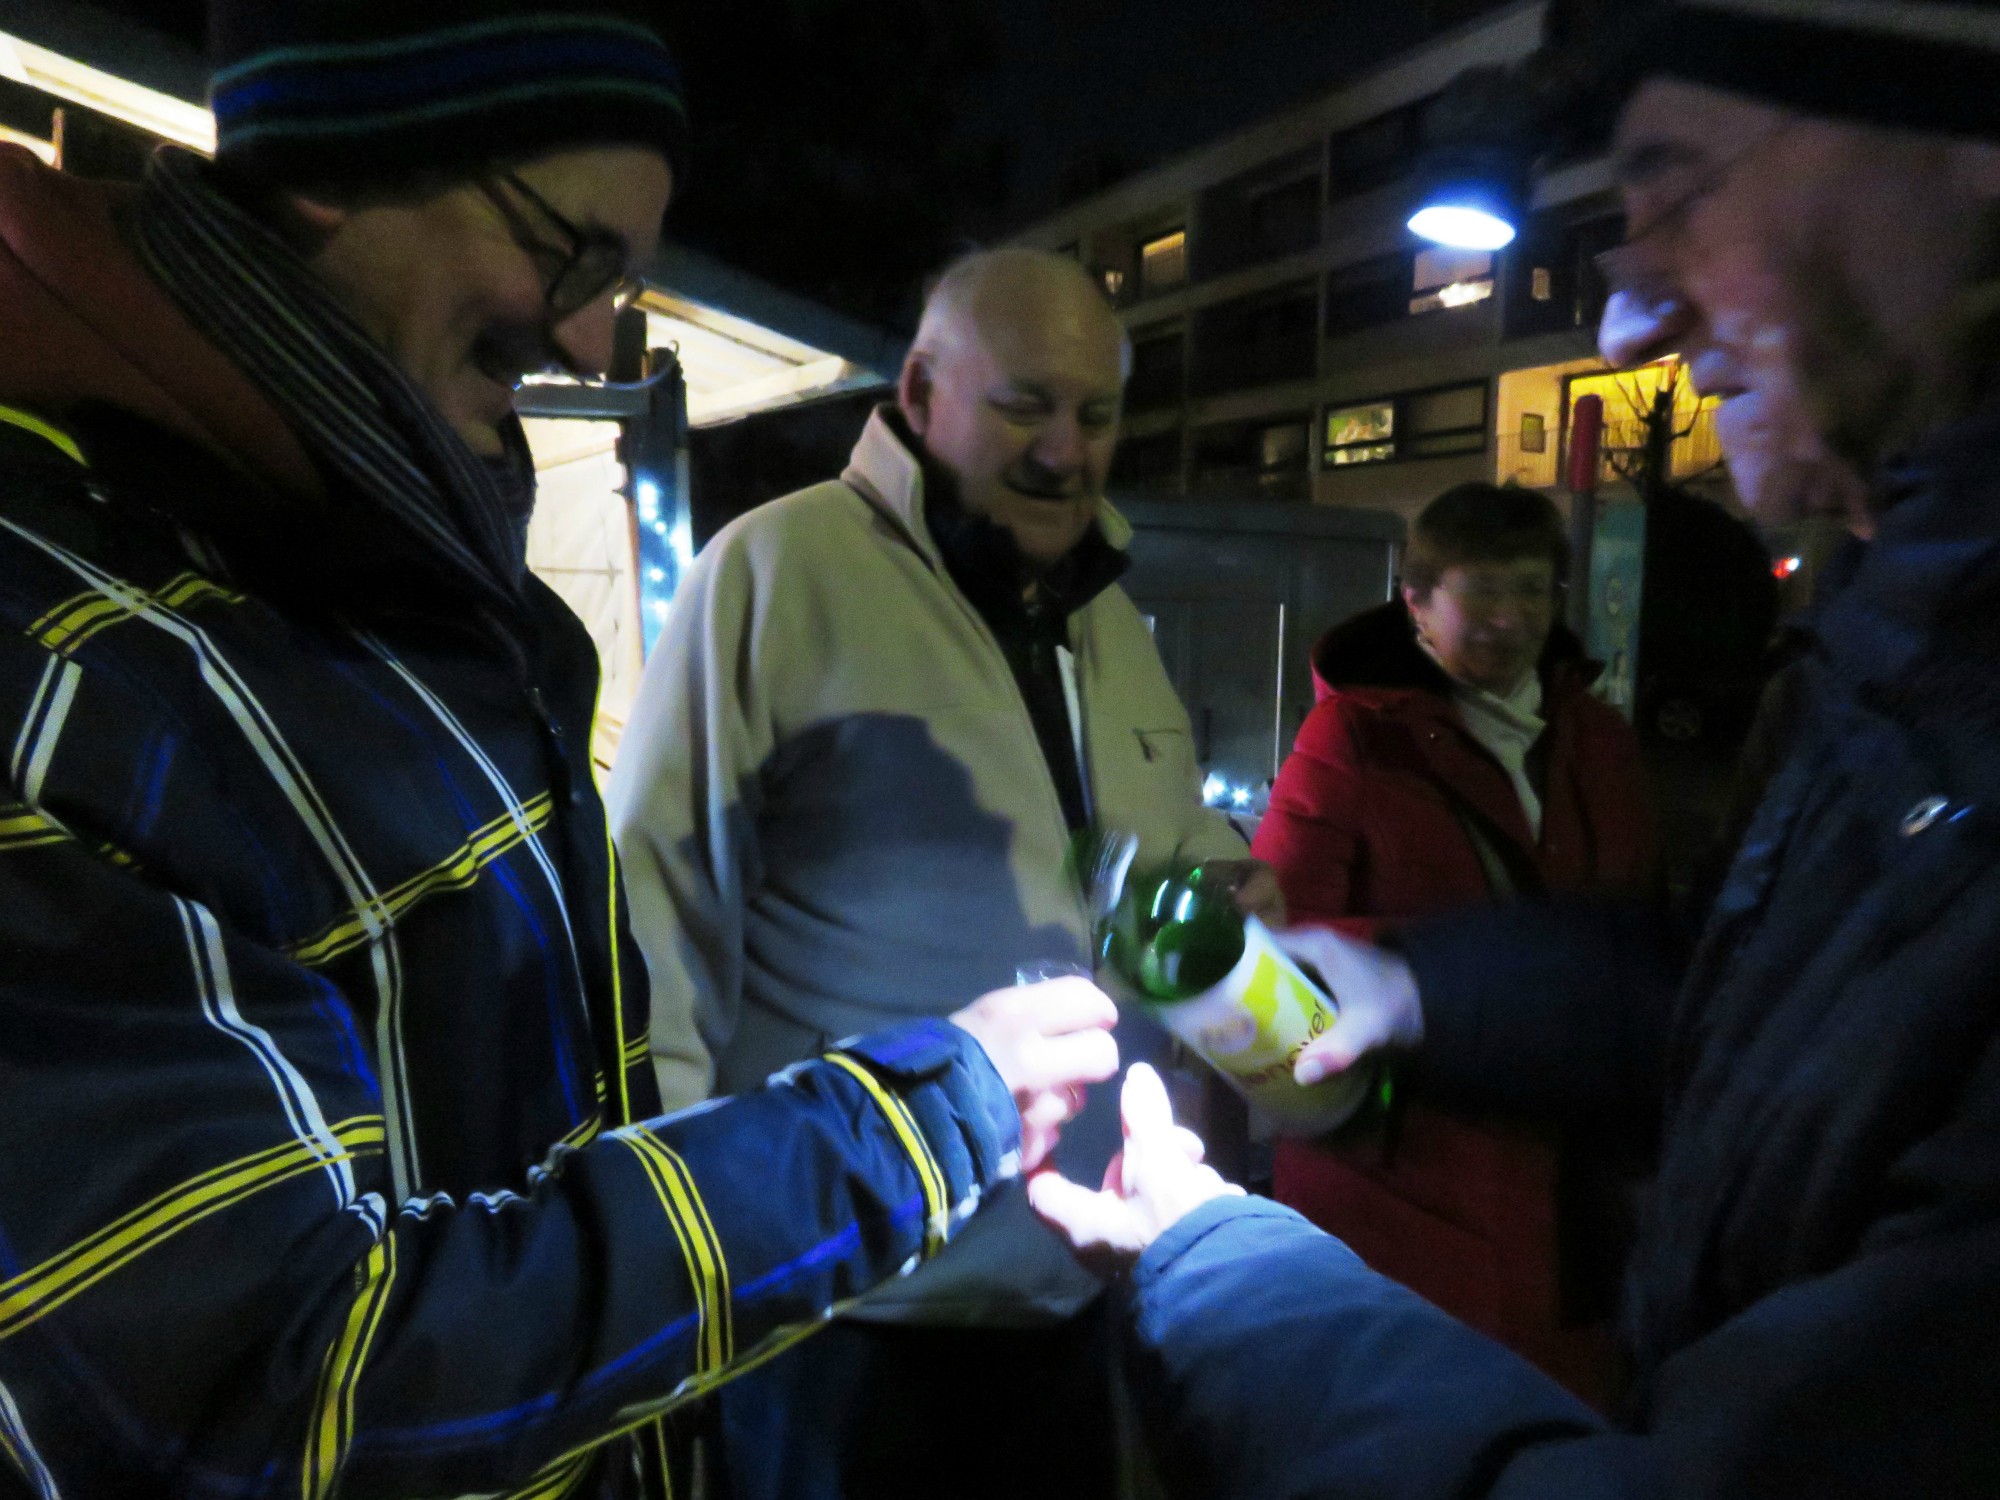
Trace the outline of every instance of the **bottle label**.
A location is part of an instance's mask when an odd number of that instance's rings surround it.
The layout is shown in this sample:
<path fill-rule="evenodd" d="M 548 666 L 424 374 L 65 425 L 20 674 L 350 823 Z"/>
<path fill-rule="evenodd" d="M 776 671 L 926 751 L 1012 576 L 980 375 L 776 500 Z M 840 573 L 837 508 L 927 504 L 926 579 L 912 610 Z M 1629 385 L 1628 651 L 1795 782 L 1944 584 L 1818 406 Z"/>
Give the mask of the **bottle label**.
<path fill-rule="evenodd" d="M 1366 1070 L 1359 1069 L 1309 1088 L 1300 1088 L 1291 1075 L 1298 1053 L 1331 1025 L 1338 1007 L 1274 942 L 1268 929 L 1254 917 L 1244 920 L 1244 954 L 1229 974 L 1213 988 L 1179 1003 L 1149 1007 L 1155 1016 L 1277 1123 L 1294 1130 L 1316 1132 L 1332 1129 L 1358 1110 L 1367 1090 Z"/>

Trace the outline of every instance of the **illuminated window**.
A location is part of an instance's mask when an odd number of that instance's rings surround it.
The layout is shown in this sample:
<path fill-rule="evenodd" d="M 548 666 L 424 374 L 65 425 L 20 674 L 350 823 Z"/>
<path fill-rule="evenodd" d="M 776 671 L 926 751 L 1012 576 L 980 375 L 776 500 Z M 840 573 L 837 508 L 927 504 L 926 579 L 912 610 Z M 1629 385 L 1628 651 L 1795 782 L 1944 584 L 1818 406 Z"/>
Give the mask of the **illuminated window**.
<path fill-rule="evenodd" d="M 1184 228 L 1174 230 L 1143 242 L 1140 248 L 1140 271 L 1141 293 L 1146 296 L 1157 295 L 1184 285 L 1187 279 L 1187 238 Z"/>
<path fill-rule="evenodd" d="M 1439 247 L 1423 251 L 1415 257 L 1411 299 L 1408 310 L 1413 314 L 1469 306 L 1492 298 L 1494 261 L 1491 253 L 1462 251 Z"/>
<path fill-rule="evenodd" d="M 1630 371 L 1573 376 L 1566 383 L 1566 409 L 1573 412 L 1577 401 L 1585 395 L 1599 395 L 1604 403 L 1603 480 L 1638 479 L 1649 451 L 1648 422 L 1671 422 L 1670 478 L 1688 478 L 1711 471 L 1724 460 L 1714 420 L 1718 399 L 1701 397 L 1693 388 L 1679 359 L 1670 356 Z"/>
<path fill-rule="evenodd" d="M 1393 401 L 1382 401 L 1332 410 L 1326 417 L 1326 461 L 1331 467 L 1385 461 L 1395 457 L 1395 405 Z"/>
<path fill-rule="evenodd" d="M 1482 382 L 1410 393 L 1330 410 L 1326 415 L 1323 455 L 1325 467 L 1334 468 L 1403 459 L 1429 458 L 1482 452 L 1487 443 L 1488 387 Z"/>

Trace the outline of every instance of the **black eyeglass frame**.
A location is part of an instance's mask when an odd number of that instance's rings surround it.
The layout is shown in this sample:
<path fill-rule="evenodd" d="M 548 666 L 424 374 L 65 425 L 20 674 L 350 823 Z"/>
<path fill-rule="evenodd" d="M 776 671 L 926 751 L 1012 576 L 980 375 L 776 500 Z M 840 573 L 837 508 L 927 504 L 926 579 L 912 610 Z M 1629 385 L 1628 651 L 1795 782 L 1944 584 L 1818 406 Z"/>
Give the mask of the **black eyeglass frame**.
<path fill-rule="evenodd" d="M 552 323 L 560 323 L 608 293 L 636 285 L 628 270 L 632 250 L 625 237 L 610 230 L 578 226 L 511 170 L 498 170 L 477 181 L 478 189 L 500 215 L 519 247 L 539 262 L 557 256 L 564 257 L 544 283 L 545 301 Z M 560 251 L 535 234 L 516 204 L 498 189 L 502 185 L 527 202 L 567 243 Z"/>

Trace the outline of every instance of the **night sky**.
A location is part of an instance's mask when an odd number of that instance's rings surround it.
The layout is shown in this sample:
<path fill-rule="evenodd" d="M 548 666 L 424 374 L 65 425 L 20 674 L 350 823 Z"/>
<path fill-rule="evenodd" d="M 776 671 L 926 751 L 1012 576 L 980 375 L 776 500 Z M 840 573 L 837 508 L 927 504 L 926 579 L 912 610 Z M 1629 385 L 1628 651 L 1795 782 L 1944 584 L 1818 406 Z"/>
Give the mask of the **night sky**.
<path fill-rule="evenodd" d="M 1006 144 L 1012 168 L 1009 209 L 1033 214 L 1045 209 L 1064 169 L 1083 156 L 1136 166 L 1176 154 L 1295 103 L 1416 38 L 1422 6 L 1373 4 L 1366 0 L 1063 0 L 950 0 L 951 8 L 982 19 L 993 31 L 993 55 L 987 76 L 967 80 L 959 96 L 967 135 Z M 203 0 L 94 0 L 98 4 L 198 45 L 203 31 Z M 768 30 L 765 12 L 777 7 L 767 1 L 727 6 L 744 51 L 753 53 Z M 841 66 L 836 56 L 825 59 L 830 72 Z"/>
<path fill-rule="evenodd" d="M 1132 169 L 1179 154 L 1311 97 L 1421 36 L 1422 6 L 1353 0 L 1021 0 L 976 2 L 1001 34 L 1000 57 L 992 75 L 966 91 L 967 129 L 1007 141 L 1013 166 L 1009 207 L 1017 218 L 1047 211 L 1066 165 L 1094 151 Z"/>
<path fill-rule="evenodd" d="M 969 240 L 992 240 L 1052 210 L 1064 195 L 1090 190 L 1300 102 L 1420 37 L 1433 0 L 1383 4 L 1360 0 L 861 0 L 680 0 L 660 9 L 682 52 L 696 122 L 696 171 L 669 224 L 673 233 L 775 281 L 881 324 L 907 322 L 920 274 Z M 203 32 L 201 0 L 92 0 L 198 46 Z"/>

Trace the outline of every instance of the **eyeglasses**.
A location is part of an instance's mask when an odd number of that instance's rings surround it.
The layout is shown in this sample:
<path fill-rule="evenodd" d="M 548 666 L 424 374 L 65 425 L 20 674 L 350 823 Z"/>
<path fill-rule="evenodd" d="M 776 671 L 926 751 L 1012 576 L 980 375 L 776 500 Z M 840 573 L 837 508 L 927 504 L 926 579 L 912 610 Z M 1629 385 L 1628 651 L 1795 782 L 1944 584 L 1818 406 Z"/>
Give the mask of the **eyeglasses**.
<path fill-rule="evenodd" d="M 1738 168 L 1786 133 L 1795 122 L 1788 117 L 1756 138 L 1751 144 L 1712 167 L 1683 193 L 1655 215 L 1639 233 L 1593 257 L 1593 262 L 1612 294 L 1623 292 L 1638 293 L 1657 303 L 1675 295 L 1665 284 L 1665 273 L 1654 253 L 1661 241 L 1681 228 L 1696 208 L 1726 185 Z"/>
<path fill-rule="evenodd" d="M 629 286 L 630 245 L 624 237 L 610 230 L 577 226 L 512 171 L 503 171 L 478 183 L 479 190 L 504 220 L 515 242 L 547 271 L 545 298 L 551 323 L 562 322 L 606 294 Z M 566 241 L 566 249 L 556 249 L 535 233 L 516 203 L 498 189 L 502 184 L 539 214 Z"/>

